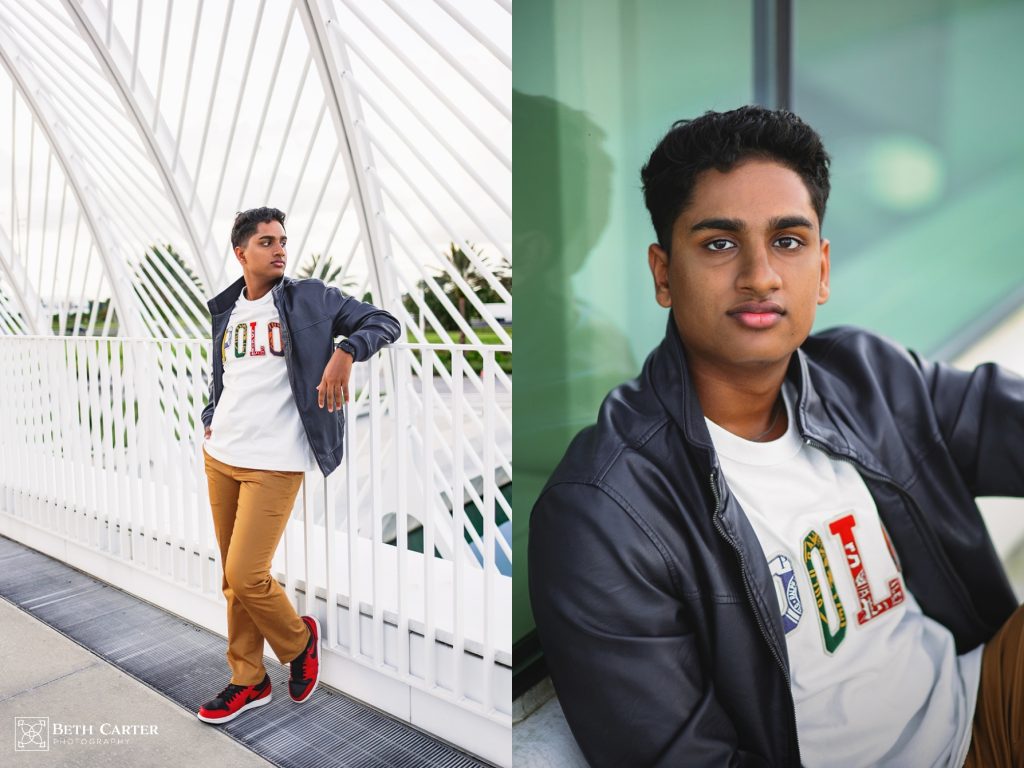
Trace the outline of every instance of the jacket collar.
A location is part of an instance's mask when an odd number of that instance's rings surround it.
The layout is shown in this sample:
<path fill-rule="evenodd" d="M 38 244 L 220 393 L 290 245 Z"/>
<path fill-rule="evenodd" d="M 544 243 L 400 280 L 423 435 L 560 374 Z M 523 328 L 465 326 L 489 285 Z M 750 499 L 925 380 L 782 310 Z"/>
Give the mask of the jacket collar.
<path fill-rule="evenodd" d="M 207 303 L 212 315 L 220 314 L 233 308 L 245 284 L 244 274 Z M 296 281 L 294 279 L 284 274 L 271 289 L 273 294 L 279 294 L 283 287 Z"/>
<path fill-rule="evenodd" d="M 717 465 L 717 459 L 699 400 L 689 370 L 686 350 L 678 333 L 673 314 L 669 312 L 665 336 L 652 359 L 651 377 L 654 391 L 668 414 L 677 424 L 690 444 L 707 452 L 710 460 L 709 468 Z M 803 439 L 817 440 L 836 453 L 850 454 L 850 445 L 835 427 L 819 394 L 812 384 L 807 354 L 799 347 L 791 357 L 785 378 L 795 385 L 798 393 L 796 408 L 797 428 Z"/>

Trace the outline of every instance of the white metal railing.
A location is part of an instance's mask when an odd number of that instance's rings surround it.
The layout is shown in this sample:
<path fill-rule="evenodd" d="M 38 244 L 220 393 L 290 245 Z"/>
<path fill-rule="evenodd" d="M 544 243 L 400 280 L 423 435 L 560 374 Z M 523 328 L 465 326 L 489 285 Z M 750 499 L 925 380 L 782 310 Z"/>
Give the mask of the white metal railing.
<path fill-rule="evenodd" d="M 343 465 L 325 480 L 319 472 L 308 472 L 272 569 L 301 612 L 317 614 L 324 626 L 324 681 L 500 765 L 511 763 L 511 576 L 498 572 L 497 556 L 512 562 L 510 542 L 498 532 L 498 517 L 511 518 L 511 509 L 499 486 L 511 479 L 511 380 L 499 367 L 499 355 L 511 353 L 508 346 L 396 344 L 355 368 Z M 69 562 L 192 621 L 226 633 L 220 559 L 213 532 L 203 468 L 201 411 L 207 394 L 209 341 L 0 335 L 0 531 Z M 408 545 L 413 532 L 422 535 L 422 552 Z M 468 355 L 482 358 L 482 370 L 475 374 Z"/>

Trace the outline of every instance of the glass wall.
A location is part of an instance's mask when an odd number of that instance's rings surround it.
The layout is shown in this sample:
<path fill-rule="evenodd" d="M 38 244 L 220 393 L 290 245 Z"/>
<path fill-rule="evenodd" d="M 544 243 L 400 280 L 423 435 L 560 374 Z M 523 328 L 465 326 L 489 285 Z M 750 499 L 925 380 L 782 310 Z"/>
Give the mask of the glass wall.
<path fill-rule="evenodd" d="M 610 388 L 637 374 L 643 359 L 664 332 L 667 313 L 655 304 L 646 253 L 654 234 L 641 198 L 639 169 L 657 141 L 675 120 L 713 109 L 728 109 L 751 101 L 751 14 L 748 0 L 711 3 L 670 0 L 517 0 L 514 15 L 513 189 L 514 289 L 517 304 L 514 451 L 514 479 L 517 486 L 513 537 L 515 570 L 514 641 L 520 641 L 532 628 L 526 586 L 526 542 L 529 512 L 540 490 L 573 435 L 594 420 L 599 403 Z"/>
<path fill-rule="evenodd" d="M 935 0 L 843 2 L 806 0 L 795 5 L 794 109 L 821 133 L 833 158 L 832 192 L 823 232 L 832 241 L 832 298 L 819 313 L 817 328 L 847 321 L 871 327 L 925 353 L 943 357 L 951 355 L 1020 303 L 1024 271 L 1020 242 L 1024 236 L 1024 100 L 1018 77 L 1024 70 L 1024 48 L 1018 42 L 1024 26 L 1024 3 Z"/>
<path fill-rule="evenodd" d="M 673 0 L 517 0 L 514 18 L 514 290 L 518 306 L 514 444 L 516 481 L 514 641 L 528 640 L 533 626 L 527 598 L 526 541 L 530 508 L 573 434 L 594 421 L 601 399 L 611 387 L 637 374 L 644 358 L 663 335 L 668 313 L 655 304 L 645 254 L 654 234 L 642 202 L 638 169 L 674 120 L 753 101 L 754 3 L 744 0 L 711 3 Z M 1021 302 L 1024 292 L 1024 263 L 1019 244 L 1024 238 L 1024 102 L 1016 76 L 1024 70 L 1024 50 L 1015 39 L 1024 26 L 1024 0 L 982 1 L 924 0 L 841 2 L 837 0 L 803 0 L 794 6 L 792 108 L 822 133 L 833 160 L 833 190 L 822 232 L 832 241 L 832 298 L 819 312 L 817 329 L 844 322 L 867 326 L 932 356 L 949 357 Z"/>

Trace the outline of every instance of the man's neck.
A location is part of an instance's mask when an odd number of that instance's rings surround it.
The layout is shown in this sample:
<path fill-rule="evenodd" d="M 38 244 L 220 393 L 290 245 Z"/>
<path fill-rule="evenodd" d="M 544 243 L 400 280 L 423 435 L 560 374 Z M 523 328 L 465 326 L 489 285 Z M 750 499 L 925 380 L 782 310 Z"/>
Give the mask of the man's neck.
<path fill-rule="evenodd" d="M 276 280 L 264 281 L 260 281 L 250 275 L 244 275 L 245 285 L 243 291 L 243 295 L 246 300 L 253 301 L 260 299 L 270 291 L 276 283 Z"/>
<path fill-rule="evenodd" d="M 734 434 L 749 440 L 768 441 L 778 438 L 786 432 L 788 421 L 784 406 L 781 402 L 781 389 L 789 363 L 788 359 L 781 362 L 758 367 L 754 369 L 724 370 L 711 364 L 690 360 L 690 372 L 704 415 L 714 423 Z"/>

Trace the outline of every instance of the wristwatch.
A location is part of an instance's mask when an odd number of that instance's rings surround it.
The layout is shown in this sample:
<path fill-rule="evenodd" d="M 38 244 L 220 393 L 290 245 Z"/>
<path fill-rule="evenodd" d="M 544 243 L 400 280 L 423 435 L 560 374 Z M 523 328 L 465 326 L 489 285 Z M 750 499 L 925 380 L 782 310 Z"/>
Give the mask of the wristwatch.
<path fill-rule="evenodd" d="M 357 356 L 355 347 L 351 343 L 348 339 L 344 339 L 334 346 L 336 349 L 340 349 L 346 352 L 351 355 L 355 362 Z"/>

